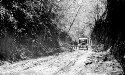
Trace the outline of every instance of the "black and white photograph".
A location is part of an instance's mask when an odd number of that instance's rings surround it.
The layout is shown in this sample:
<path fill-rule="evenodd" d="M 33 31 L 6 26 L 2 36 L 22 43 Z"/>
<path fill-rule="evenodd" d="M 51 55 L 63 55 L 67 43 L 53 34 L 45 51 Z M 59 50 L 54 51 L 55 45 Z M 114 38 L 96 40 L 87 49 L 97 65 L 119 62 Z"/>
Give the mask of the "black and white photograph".
<path fill-rule="evenodd" d="M 125 75 L 125 0 L 0 0 L 0 75 Z"/>

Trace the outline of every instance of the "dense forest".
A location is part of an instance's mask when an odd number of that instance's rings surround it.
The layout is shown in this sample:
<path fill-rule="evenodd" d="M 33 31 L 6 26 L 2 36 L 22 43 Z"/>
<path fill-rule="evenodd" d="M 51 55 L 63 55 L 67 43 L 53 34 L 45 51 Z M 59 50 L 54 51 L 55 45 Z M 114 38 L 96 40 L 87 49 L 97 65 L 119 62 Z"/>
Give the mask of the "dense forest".
<path fill-rule="evenodd" d="M 0 22 L 0 59 L 6 61 L 17 61 L 32 58 L 37 58 L 43 56 L 48 56 L 52 55 L 56 53 L 62 52 L 60 49 L 58 42 L 59 38 L 65 39 L 64 38 L 68 35 L 64 32 L 62 32 L 57 28 L 55 23 L 53 23 L 53 21 L 56 17 L 57 16 L 56 14 L 52 12 L 52 4 L 51 6 L 48 0 L 35 0 L 31 1 L 25 0 L 2 0 L 0 3 L 1 10 L 0 11 L 1 12 L 0 17 L 1 15 Z"/>
<path fill-rule="evenodd" d="M 48 56 L 63 52 L 60 47 L 59 42 L 60 41 L 66 42 L 67 41 L 72 41 L 70 36 L 64 31 L 63 31 L 57 27 L 57 23 L 61 17 L 65 16 L 64 15 L 60 15 L 58 11 L 62 12 L 60 8 L 57 9 L 58 6 L 55 5 L 53 0 L 6 0 L 2 0 L 0 3 L 0 60 L 3 61 L 15 62 L 18 61 L 33 58 L 37 58 L 43 56 Z M 125 52 L 124 47 L 125 49 L 125 40 L 124 33 L 125 35 L 124 23 L 124 19 L 125 15 L 124 8 L 125 10 L 124 4 L 125 2 L 122 0 L 109 0 L 107 1 L 107 5 L 106 12 L 101 17 L 101 19 L 96 20 L 95 22 L 95 26 L 92 32 L 91 37 L 93 44 L 98 45 L 104 45 L 104 49 L 102 50 L 108 50 L 106 49 L 111 48 L 111 54 L 120 62 L 124 69 L 125 67 L 125 60 L 124 56 Z"/>

